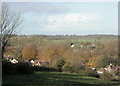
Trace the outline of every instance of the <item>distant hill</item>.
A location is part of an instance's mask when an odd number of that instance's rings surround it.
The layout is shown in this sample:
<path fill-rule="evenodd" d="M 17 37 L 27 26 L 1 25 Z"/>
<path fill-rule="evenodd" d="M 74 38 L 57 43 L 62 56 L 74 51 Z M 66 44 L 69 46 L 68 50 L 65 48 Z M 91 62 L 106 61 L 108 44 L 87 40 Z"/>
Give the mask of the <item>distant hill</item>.
<path fill-rule="evenodd" d="M 25 35 L 27 36 L 23 35 L 25 36 L 19 36 L 22 37 L 34 38 L 38 38 L 50 40 L 60 40 L 73 39 L 118 39 L 118 35 L 83 35 L 85 36 L 79 35 Z"/>

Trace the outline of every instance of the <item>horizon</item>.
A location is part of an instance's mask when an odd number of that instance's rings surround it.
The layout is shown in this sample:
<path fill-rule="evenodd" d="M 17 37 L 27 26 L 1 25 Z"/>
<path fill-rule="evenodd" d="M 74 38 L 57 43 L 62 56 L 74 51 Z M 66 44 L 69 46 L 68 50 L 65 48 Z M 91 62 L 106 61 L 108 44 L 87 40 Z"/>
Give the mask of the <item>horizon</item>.
<path fill-rule="evenodd" d="M 73 34 L 13 34 L 11 35 L 24 36 L 36 36 L 34 35 L 43 36 L 41 35 L 45 36 L 43 35 L 48 36 L 118 36 L 120 34 L 87 34 L 83 35 Z"/>

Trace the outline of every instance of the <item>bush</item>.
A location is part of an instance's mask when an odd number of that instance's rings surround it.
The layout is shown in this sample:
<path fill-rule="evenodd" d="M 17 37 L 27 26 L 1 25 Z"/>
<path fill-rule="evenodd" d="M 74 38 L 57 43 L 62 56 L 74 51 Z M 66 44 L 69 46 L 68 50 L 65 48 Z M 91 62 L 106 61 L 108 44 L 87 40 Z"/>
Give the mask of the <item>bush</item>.
<path fill-rule="evenodd" d="M 99 68 L 105 67 L 110 64 L 110 59 L 108 54 L 104 54 L 100 56 L 96 59 L 95 65 Z"/>
<path fill-rule="evenodd" d="M 72 68 L 74 73 L 79 73 L 80 70 L 85 70 L 85 66 L 82 65 L 81 62 L 77 61 L 78 62 L 74 62 Z"/>
<path fill-rule="evenodd" d="M 34 66 L 33 68 L 32 66 L 32 70 L 35 71 L 53 71 L 53 72 L 57 71 L 57 70 L 53 68 L 43 67 Z"/>
<path fill-rule="evenodd" d="M 60 58 L 60 59 L 57 60 L 56 65 L 57 68 L 62 68 L 62 67 L 65 63 L 65 61 Z"/>
<path fill-rule="evenodd" d="M 3 61 L 2 64 L 2 73 L 5 74 L 26 74 L 33 73 L 32 69 L 31 69 L 27 63 L 23 63 L 13 64 L 9 62 L 5 61 Z"/>
<path fill-rule="evenodd" d="M 66 64 L 62 67 L 62 71 L 67 72 L 73 73 L 74 71 L 73 70 L 73 66 L 69 63 L 64 63 Z"/>
<path fill-rule="evenodd" d="M 109 71 L 110 75 L 114 76 L 118 74 L 118 71 L 113 69 L 112 71 L 111 69 L 110 73 Z"/>
<path fill-rule="evenodd" d="M 33 73 L 33 72 L 31 68 L 28 63 L 24 63 L 20 62 L 21 63 L 16 64 L 16 72 L 19 74 L 28 74 Z"/>
<path fill-rule="evenodd" d="M 75 73 L 79 73 L 80 70 L 84 70 L 86 68 L 78 62 L 79 63 L 75 63 L 73 64 L 67 63 L 63 66 L 62 70 L 66 72 Z"/>
<path fill-rule="evenodd" d="M 56 67 L 60 73 L 62 70 L 62 68 L 65 63 L 65 61 L 63 59 L 59 58 L 56 63 L 56 65 L 55 63 Z"/>
<path fill-rule="evenodd" d="M 96 71 L 89 68 L 85 68 L 87 69 L 83 70 L 81 74 L 87 76 L 98 77 L 98 75 Z"/>
<path fill-rule="evenodd" d="M 15 65 L 11 64 L 13 63 L 3 61 L 2 64 L 2 73 L 5 74 L 14 74 L 15 72 Z"/>
<path fill-rule="evenodd" d="M 80 70 L 79 69 L 78 74 L 83 75 L 85 74 L 83 74 L 85 70 Z"/>
<path fill-rule="evenodd" d="M 102 80 L 106 80 L 109 81 L 113 80 L 113 76 L 111 76 L 111 74 L 106 72 L 102 74 L 101 73 L 100 77 Z"/>
<path fill-rule="evenodd" d="M 79 73 L 79 71 L 84 70 L 85 70 L 85 67 L 83 65 L 79 64 L 78 65 L 74 65 L 73 68 L 74 73 Z"/>

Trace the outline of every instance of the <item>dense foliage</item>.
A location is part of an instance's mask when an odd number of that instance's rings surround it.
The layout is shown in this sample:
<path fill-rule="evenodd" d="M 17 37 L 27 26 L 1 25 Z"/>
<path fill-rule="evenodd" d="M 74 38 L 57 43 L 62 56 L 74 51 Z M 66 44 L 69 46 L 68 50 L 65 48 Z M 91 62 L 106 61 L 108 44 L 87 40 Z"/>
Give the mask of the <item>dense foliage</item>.
<path fill-rule="evenodd" d="M 9 62 L 5 61 L 3 61 L 2 64 L 2 73 L 5 74 L 29 74 L 33 73 L 33 71 L 29 65 L 28 63 L 21 63 L 21 62 L 17 64 L 13 64 Z"/>
<path fill-rule="evenodd" d="M 29 45 L 25 47 L 22 51 L 22 57 L 25 59 L 29 59 L 27 60 L 31 59 L 35 59 L 36 55 L 37 55 L 37 51 L 35 46 L 33 45 Z"/>
<path fill-rule="evenodd" d="M 85 74 L 83 75 L 89 75 L 94 76 L 92 75 L 96 73 L 95 72 L 85 68 L 85 66 L 99 68 L 105 67 L 111 63 L 115 65 L 118 65 L 118 60 L 119 62 L 118 55 L 120 51 L 118 49 L 118 41 L 117 36 L 99 36 L 58 36 L 51 36 L 35 35 L 31 36 L 13 36 L 9 42 L 11 49 L 6 48 L 7 51 L 6 52 L 4 55 L 8 55 L 8 51 L 10 56 L 17 58 L 22 58 L 26 60 L 34 59 L 39 59 L 49 63 L 48 65 L 44 65 L 44 67 L 55 68 L 56 68 L 60 71 L 75 73 L 79 73 L 84 72 Z M 75 45 L 73 48 L 72 46 L 71 48 L 70 43 L 74 43 Z M 14 41 L 15 40 L 17 41 Z"/>

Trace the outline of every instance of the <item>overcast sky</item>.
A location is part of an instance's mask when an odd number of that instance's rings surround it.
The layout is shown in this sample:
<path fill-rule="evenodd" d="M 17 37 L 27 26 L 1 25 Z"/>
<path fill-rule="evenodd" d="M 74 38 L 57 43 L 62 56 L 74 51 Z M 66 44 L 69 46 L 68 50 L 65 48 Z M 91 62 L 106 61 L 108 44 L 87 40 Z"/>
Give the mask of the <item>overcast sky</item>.
<path fill-rule="evenodd" d="M 78 35 L 97 34 L 118 34 L 118 3 L 116 2 L 55 2 L 25 2 L 12 2 L 10 3 L 9 3 L 11 8 L 13 9 L 20 10 L 22 14 L 23 18 L 22 28 L 21 34 L 25 34 L 29 35 L 34 34 L 48 34 L 53 35 L 57 34 L 62 35 Z"/>

